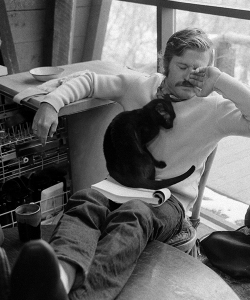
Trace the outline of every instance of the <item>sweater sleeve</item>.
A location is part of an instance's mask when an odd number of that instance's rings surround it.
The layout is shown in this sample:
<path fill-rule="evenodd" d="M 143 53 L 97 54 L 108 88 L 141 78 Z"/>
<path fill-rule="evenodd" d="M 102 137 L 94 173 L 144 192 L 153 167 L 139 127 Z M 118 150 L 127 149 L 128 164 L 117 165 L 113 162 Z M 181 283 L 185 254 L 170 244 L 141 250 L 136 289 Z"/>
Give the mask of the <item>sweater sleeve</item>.
<path fill-rule="evenodd" d="M 80 100 L 85 98 L 92 97 L 102 99 L 107 99 L 117 101 L 124 96 L 131 82 L 132 82 L 141 75 L 135 74 L 107 75 L 103 75 L 97 74 L 93 72 L 87 72 L 81 76 L 72 79 L 64 83 L 52 92 L 48 94 L 44 97 L 43 102 L 49 103 L 55 108 L 57 112 L 64 106 L 69 104 Z"/>
<path fill-rule="evenodd" d="M 217 107 L 217 121 L 220 129 L 223 135 L 235 135 L 250 136 L 250 91 L 249 87 L 240 82 L 234 78 L 223 72 L 215 84 L 214 90 L 223 96 L 218 98 Z"/>
<path fill-rule="evenodd" d="M 231 100 L 241 112 L 244 117 L 249 121 L 250 121 L 250 88 L 236 79 L 225 73 L 221 73 L 223 74 L 220 76 L 215 84 L 215 91 L 216 91 L 223 96 L 223 98 Z"/>

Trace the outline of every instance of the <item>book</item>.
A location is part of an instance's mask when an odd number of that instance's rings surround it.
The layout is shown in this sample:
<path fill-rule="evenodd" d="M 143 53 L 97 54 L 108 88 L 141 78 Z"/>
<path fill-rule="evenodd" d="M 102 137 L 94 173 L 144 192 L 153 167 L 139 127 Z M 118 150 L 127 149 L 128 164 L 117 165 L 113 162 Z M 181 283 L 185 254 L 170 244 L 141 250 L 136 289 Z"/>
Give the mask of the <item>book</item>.
<path fill-rule="evenodd" d="M 136 188 L 132 188 L 124 186 L 118 183 L 113 180 L 106 179 L 102 181 L 95 184 L 91 185 L 91 188 L 96 190 L 100 192 L 105 196 L 111 200 L 118 203 L 123 203 L 133 199 L 139 199 L 146 202 L 157 206 L 160 205 L 170 198 L 171 194 L 170 190 L 166 188 L 158 190 L 152 190 Z"/>

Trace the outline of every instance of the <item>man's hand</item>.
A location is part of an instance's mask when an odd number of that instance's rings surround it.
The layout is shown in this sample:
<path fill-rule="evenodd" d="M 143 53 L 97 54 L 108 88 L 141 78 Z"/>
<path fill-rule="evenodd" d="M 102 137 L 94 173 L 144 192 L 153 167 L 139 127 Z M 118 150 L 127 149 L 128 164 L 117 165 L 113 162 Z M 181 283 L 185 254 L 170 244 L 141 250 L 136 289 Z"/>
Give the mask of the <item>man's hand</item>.
<path fill-rule="evenodd" d="M 58 114 L 54 107 L 48 103 L 42 103 L 37 111 L 33 120 L 32 128 L 33 132 L 40 140 L 43 146 L 44 145 L 45 145 L 47 140 L 47 136 L 52 137 L 55 132 L 57 128 L 58 122 Z"/>
<path fill-rule="evenodd" d="M 198 97 L 205 97 L 209 95 L 214 89 L 215 82 L 216 82 L 221 73 L 221 72 L 218 68 L 214 67 L 201 67 L 203 68 L 198 68 L 190 73 L 189 81 L 195 86 L 195 92 Z"/>

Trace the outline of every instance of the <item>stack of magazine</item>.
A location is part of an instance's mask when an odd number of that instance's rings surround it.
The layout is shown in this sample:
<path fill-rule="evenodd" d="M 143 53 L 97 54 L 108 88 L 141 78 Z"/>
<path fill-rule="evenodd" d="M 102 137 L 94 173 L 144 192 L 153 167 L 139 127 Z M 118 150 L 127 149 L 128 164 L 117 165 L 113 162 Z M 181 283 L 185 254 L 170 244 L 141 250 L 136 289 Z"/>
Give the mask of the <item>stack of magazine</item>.
<path fill-rule="evenodd" d="M 107 179 L 92 185 L 91 188 L 96 190 L 100 192 L 105 196 L 111 200 L 118 203 L 123 203 L 133 199 L 139 199 L 148 203 L 155 205 L 160 205 L 170 198 L 171 194 L 170 189 L 166 188 L 158 190 L 152 190 L 126 187 L 116 182 L 111 178 L 107 178 Z"/>

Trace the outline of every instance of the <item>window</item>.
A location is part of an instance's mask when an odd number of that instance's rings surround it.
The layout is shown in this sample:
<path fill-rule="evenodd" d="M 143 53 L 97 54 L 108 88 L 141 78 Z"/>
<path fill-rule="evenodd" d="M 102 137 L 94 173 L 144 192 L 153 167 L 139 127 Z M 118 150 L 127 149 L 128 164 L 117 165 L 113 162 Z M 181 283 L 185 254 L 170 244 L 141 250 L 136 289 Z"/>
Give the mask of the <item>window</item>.
<path fill-rule="evenodd" d="M 243 82 L 250 84 L 250 72 L 249 74 L 250 66 L 250 21 L 233 18 L 224 17 L 177 10 L 176 13 L 176 29 L 179 30 L 188 27 L 197 27 L 202 28 L 207 32 L 214 43 L 216 51 L 216 58 L 215 65 L 219 67 L 223 71 L 237 78 Z"/>
<path fill-rule="evenodd" d="M 156 42 L 157 37 L 156 20 L 156 6 L 138 4 L 121 1 L 114 1 L 111 10 L 103 53 L 102 59 L 123 64 L 129 67 L 149 72 L 156 72 L 157 57 Z M 222 70 L 234 76 L 243 82 L 250 84 L 250 20 L 219 16 L 176 9 L 176 31 L 188 27 L 196 27 L 203 28 L 214 42 L 216 50 L 216 59 L 215 64 Z M 175 0 L 174 2 L 181 2 L 213 5 L 220 6 L 224 5 L 228 7 L 250 9 L 250 1 L 238 0 Z"/>
<path fill-rule="evenodd" d="M 110 14 L 106 36 L 103 52 L 102 59 L 123 64 L 129 67 L 139 69 L 146 66 L 155 65 L 157 55 L 156 44 L 157 33 L 156 30 L 156 8 L 152 6 L 116 1 L 113 1 Z"/>

